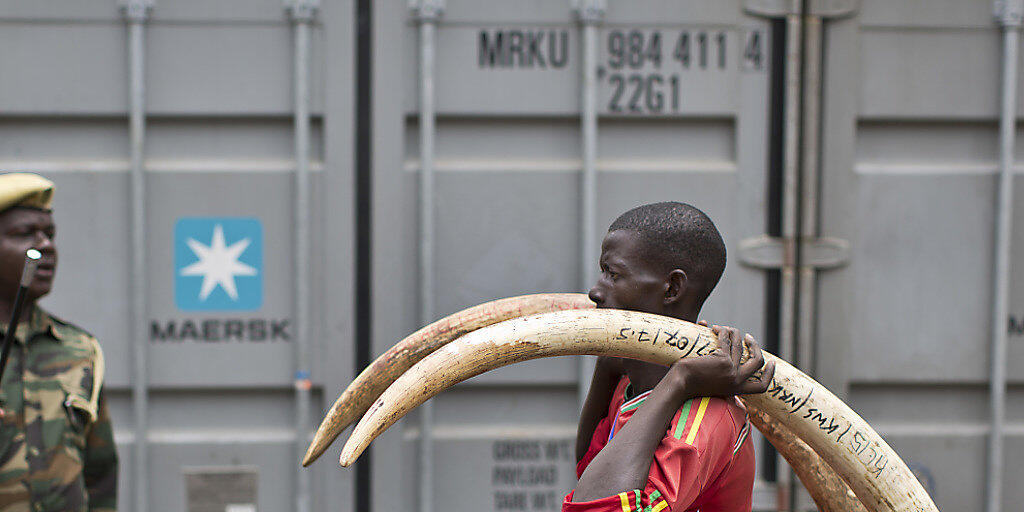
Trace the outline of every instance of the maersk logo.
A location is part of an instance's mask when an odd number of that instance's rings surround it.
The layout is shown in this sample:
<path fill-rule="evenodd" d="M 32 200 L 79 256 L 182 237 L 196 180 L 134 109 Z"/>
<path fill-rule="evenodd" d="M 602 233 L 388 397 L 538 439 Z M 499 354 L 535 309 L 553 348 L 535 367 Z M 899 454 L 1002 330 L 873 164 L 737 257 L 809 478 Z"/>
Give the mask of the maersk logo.
<path fill-rule="evenodd" d="M 178 219 L 174 233 L 175 302 L 179 309 L 189 311 L 250 311 L 259 309 L 263 302 L 263 246 L 262 225 L 258 219 L 234 217 L 195 217 Z"/>

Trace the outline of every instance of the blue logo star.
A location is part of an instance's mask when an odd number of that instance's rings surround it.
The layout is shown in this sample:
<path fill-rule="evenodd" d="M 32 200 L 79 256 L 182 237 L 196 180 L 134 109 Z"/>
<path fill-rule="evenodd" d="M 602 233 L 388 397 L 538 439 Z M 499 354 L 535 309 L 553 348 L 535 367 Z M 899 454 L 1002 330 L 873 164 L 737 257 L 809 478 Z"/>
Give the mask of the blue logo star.
<path fill-rule="evenodd" d="M 179 218 L 175 228 L 175 297 L 177 306 L 183 310 L 256 310 L 262 306 L 262 226 L 256 218 Z"/>

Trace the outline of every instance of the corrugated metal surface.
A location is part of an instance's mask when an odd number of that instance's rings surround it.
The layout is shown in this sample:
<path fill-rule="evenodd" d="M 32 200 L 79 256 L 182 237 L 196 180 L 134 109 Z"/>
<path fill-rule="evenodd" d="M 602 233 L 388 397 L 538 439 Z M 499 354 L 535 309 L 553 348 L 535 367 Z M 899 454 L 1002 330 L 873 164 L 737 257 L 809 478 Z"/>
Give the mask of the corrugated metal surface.
<path fill-rule="evenodd" d="M 763 234 L 765 226 L 768 92 L 768 23 L 716 2 L 689 3 L 645 2 L 628 6 L 612 2 L 600 27 L 598 41 L 598 218 L 595 225 L 584 226 L 579 213 L 582 149 L 580 128 L 581 30 L 568 2 L 528 2 L 511 11 L 504 2 L 448 2 L 437 28 L 436 97 L 436 304 L 438 317 L 492 298 L 542 291 L 586 290 L 592 284 L 579 282 L 580 230 L 591 230 L 599 241 L 609 223 L 622 212 L 641 203 L 672 199 L 692 202 L 712 215 L 732 249 L 742 238 Z M 557 510 L 560 497 L 574 486 L 571 449 L 577 415 L 576 388 L 578 359 L 560 358 L 527 363 L 482 375 L 435 398 L 433 482 L 435 509 Z M 416 327 L 416 173 L 419 169 L 417 28 L 403 6 L 390 2 L 375 11 L 376 54 L 375 83 L 403 83 L 403 88 L 375 88 L 374 247 L 375 351 L 379 353 Z M 376 441 L 374 450 L 374 509 L 418 509 L 417 422 L 409 419 Z M 763 273 L 733 263 L 704 313 L 709 319 L 728 319 L 760 336 L 764 320 Z M 744 46 L 756 37 L 760 53 L 745 57 Z"/>
<path fill-rule="evenodd" d="M 122 458 L 122 510 L 133 510 L 132 489 L 145 485 L 151 510 L 186 510 L 201 494 L 203 475 L 234 479 L 240 497 L 255 487 L 258 510 L 294 510 L 296 501 L 294 229 L 293 29 L 281 1 L 157 1 L 145 26 L 146 94 L 147 340 L 131 340 L 128 32 L 116 2 L 0 2 L 0 169 L 36 170 L 56 180 L 61 268 L 49 308 L 95 333 L 106 347 L 110 399 Z M 597 220 L 587 226 L 580 213 L 583 148 L 581 128 L 582 29 L 570 2 L 448 0 L 436 30 L 434 317 L 494 298 L 541 291 L 580 291 L 581 232 L 601 237 L 610 220 L 636 204 L 669 199 L 690 202 L 710 213 L 730 248 L 730 266 L 702 316 L 771 337 L 766 271 L 739 265 L 739 242 L 765 233 L 773 208 L 769 195 L 772 22 L 746 13 L 743 2 L 612 1 L 599 24 L 597 50 Z M 864 0 L 850 16 L 825 20 L 822 88 L 820 234 L 850 242 L 849 264 L 819 273 L 815 375 L 875 425 L 920 476 L 942 510 L 977 510 L 984 501 L 993 240 L 998 156 L 999 33 L 988 1 L 894 2 Z M 355 126 L 355 2 L 325 1 L 313 25 L 311 69 L 312 145 L 312 425 L 352 376 L 356 342 L 371 343 L 374 356 L 419 326 L 417 173 L 421 165 L 417 23 L 404 1 L 372 2 L 372 126 Z M 455 510 L 553 510 L 571 487 L 579 360 L 564 358 L 532 362 L 480 376 L 434 399 L 432 483 L 434 507 Z M 181 302 L 180 220 L 256 220 L 263 245 L 258 267 L 262 293 L 254 309 L 202 311 Z M 373 444 L 372 510 L 410 510 L 419 507 L 418 424 L 413 416 Z M 1024 498 L 1013 478 L 1023 469 L 1024 288 L 1011 285 L 1009 329 L 1005 511 Z M 372 294 L 355 297 L 354 133 L 372 127 Z M 134 341 L 148 344 L 148 482 L 134 481 L 131 349 Z M 334 446 L 313 468 L 313 510 L 354 510 L 354 472 L 336 468 Z M 372 300 L 371 340 L 355 340 L 354 300 Z M 1024 251 L 1024 213 L 1017 208 L 1012 251 L 1017 260 Z M 774 507 L 771 487 L 760 482 L 756 508 Z"/>
<path fill-rule="evenodd" d="M 822 273 L 818 324 L 821 377 L 833 389 L 846 393 L 852 406 L 877 428 L 920 476 L 941 510 L 975 510 L 983 508 L 986 476 L 985 443 L 989 425 L 988 390 L 998 146 L 998 115 L 1001 53 L 999 33 L 988 2 L 944 2 L 928 5 L 865 1 L 859 16 L 830 23 L 826 33 L 822 234 L 849 239 L 853 251 L 848 268 Z M 1003 510 L 1017 510 L 1024 495 L 1016 480 L 1023 461 L 1019 412 L 1022 346 L 1020 334 L 1011 334 L 1009 352 L 1008 424 L 1006 432 Z M 1021 267 L 1015 264 L 1008 323 L 1021 317 Z M 1020 262 L 1023 215 L 1018 207 L 1014 225 L 1014 262 Z"/>
<path fill-rule="evenodd" d="M 249 493 L 258 510 L 293 510 L 296 502 L 295 359 L 293 171 L 295 164 L 292 129 L 292 28 L 281 2 L 157 2 L 145 28 L 148 139 L 145 144 L 148 290 L 147 340 L 132 340 L 128 305 L 130 248 L 127 30 L 116 1 L 85 4 L 67 2 L 40 5 L 9 1 L 0 6 L 0 67 L 0 169 L 38 170 L 57 182 L 56 217 L 60 230 L 61 266 L 54 294 L 44 304 L 99 336 L 107 356 L 107 385 L 121 459 L 120 510 L 134 510 L 133 490 L 146 487 L 149 510 L 194 510 L 196 486 L 207 475 L 234 471 L 248 476 L 235 504 Z M 314 407 L 308 423 L 319 422 L 324 386 L 335 391 L 352 375 L 352 258 L 351 159 L 352 54 L 348 49 L 354 11 L 348 2 L 334 2 L 323 9 L 314 27 L 312 87 L 313 127 L 313 272 Z M 251 240 L 241 260 L 254 266 L 263 291 L 254 306 L 205 309 L 199 300 L 180 297 L 182 234 L 175 231 L 182 219 L 255 222 L 263 243 Z M 130 344 L 148 343 L 148 482 L 135 481 Z M 353 478 L 326 464 L 312 469 L 316 510 L 349 501 Z M 242 303 L 250 299 L 245 278 L 235 278 Z M 228 299 L 223 288 L 214 290 L 208 300 Z M 225 229 L 229 246 L 244 236 Z M 194 236 L 205 246 L 214 243 L 208 233 Z M 182 308 L 182 300 L 197 301 L 196 308 Z"/>

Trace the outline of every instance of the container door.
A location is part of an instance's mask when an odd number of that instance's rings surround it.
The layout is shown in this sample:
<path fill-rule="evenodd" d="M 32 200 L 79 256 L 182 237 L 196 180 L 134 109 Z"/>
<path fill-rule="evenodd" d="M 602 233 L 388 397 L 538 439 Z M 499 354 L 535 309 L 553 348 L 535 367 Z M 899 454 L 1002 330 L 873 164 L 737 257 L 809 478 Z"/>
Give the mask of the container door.
<path fill-rule="evenodd" d="M 848 398 L 848 403 L 872 424 L 914 470 L 941 510 L 977 510 L 983 508 L 986 478 L 1004 478 L 1003 510 L 1015 510 L 1024 498 L 1024 490 L 1017 483 L 1024 459 L 1021 431 L 1020 383 L 1024 375 L 1024 342 L 1019 324 L 1024 310 L 1021 259 L 1024 254 L 1024 203 L 1018 178 L 1014 232 L 1011 316 L 994 328 L 1011 328 L 1005 466 L 1003 475 L 986 475 L 986 441 L 989 417 L 988 380 L 998 151 L 1001 39 L 988 2 L 940 2 L 927 7 L 866 0 L 857 15 L 828 23 L 825 33 L 822 213 L 822 234 L 848 240 L 852 251 L 848 267 L 820 273 L 818 366 L 821 380 Z"/>
<path fill-rule="evenodd" d="M 610 2 L 598 29 L 596 73 L 598 78 L 597 219 L 588 226 L 581 219 L 581 27 L 568 2 L 448 1 L 436 25 L 435 235 L 433 239 L 436 318 L 491 299 L 538 292 L 586 291 L 592 283 L 581 281 L 581 235 L 590 230 L 598 245 L 609 224 L 622 212 L 644 203 L 668 200 L 690 202 L 708 213 L 723 234 L 731 255 L 725 276 L 701 315 L 712 321 L 736 325 L 763 339 L 765 320 L 765 273 L 739 264 L 739 241 L 765 233 L 770 24 L 766 19 L 746 16 L 736 2 Z M 419 421 L 413 414 L 374 442 L 372 501 L 374 510 L 411 510 L 420 508 L 420 478 L 428 478 L 434 510 L 558 510 L 563 496 L 575 486 L 573 445 L 578 414 L 578 358 L 556 358 L 529 362 L 479 376 L 434 398 L 433 459 L 421 474 L 418 456 Z M 389 2 L 375 5 L 374 104 L 374 354 L 378 354 L 419 327 L 417 174 L 420 170 L 418 21 L 402 4 Z M 759 483 L 758 505 L 774 504 L 774 495 Z"/>
<path fill-rule="evenodd" d="M 326 388 L 331 396 L 351 378 L 353 366 L 351 161 L 352 7 L 347 1 L 320 11 L 312 35 L 311 107 L 312 113 L 311 290 L 311 376 L 297 375 L 294 259 L 293 28 L 281 2 L 236 2 L 218 6 L 202 1 L 156 2 L 144 26 L 146 119 L 144 208 L 147 305 L 142 317 L 131 319 L 131 266 L 128 110 L 129 72 L 128 31 L 117 2 L 8 3 L 1 8 L 0 65 L 5 71 L 0 86 L 0 169 L 41 172 L 56 183 L 55 208 L 61 262 L 55 287 L 43 306 L 96 335 L 106 354 L 106 390 L 120 455 L 119 510 L 139 512 L 133 493 L 146 489 L 148 510 L 296 510 L 298 445 L 306 446 L 306 432 L 296 433 L 294 385 L 310 383 L 314 395 L 308 425 L 318 425 Z M 352 476 L 329 463 L 310 468 L 314 509 L 349 509 Z M 132 392 L 133 378 L 145 382 L 147 429 L 137 429 Z M 140 438 L 147 440 L 147 479 L 140 482 L 133 452 Z M 132 350 L 139 345 L 147 349 L 148 375 L 132 375 Z M 135 340 L 133 322 L 144 322 L 146 337 Z"/>

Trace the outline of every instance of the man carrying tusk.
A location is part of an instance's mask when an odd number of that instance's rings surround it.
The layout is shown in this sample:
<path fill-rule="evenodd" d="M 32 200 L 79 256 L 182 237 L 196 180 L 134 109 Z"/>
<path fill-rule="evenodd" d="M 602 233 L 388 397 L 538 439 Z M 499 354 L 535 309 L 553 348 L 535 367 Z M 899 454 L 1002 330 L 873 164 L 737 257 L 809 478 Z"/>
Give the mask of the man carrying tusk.
<path fill-rule="evenodd" d="M 757 375 L 764 362 L 757 344 L 749 334 L 745 336 L 753 357 L 741 364 L 744 342 L 736 328 L 714 326 L 721 348 L 710 356 L 679 360 L 669 367 L 633 360 L 605 357 L 599 358 L 579 422 L 576 445 L 578 485 L 563 501 L 563 512 L 698 511 L 705 512 L 750 511 L 755 462 L 746 411 L 733 395 L 765 392 L 775 370 L 771 362 Z M 693 322 L 725 269 L 726 245 L 711 220 L 700 210 L 684 203 L 667 202 L 640 206 L 623 214 L 611 226 L 603 241 L 600 259 L 601 276 L 588 294 L 599 308 L 615 308 L 659 314 Z"/>

